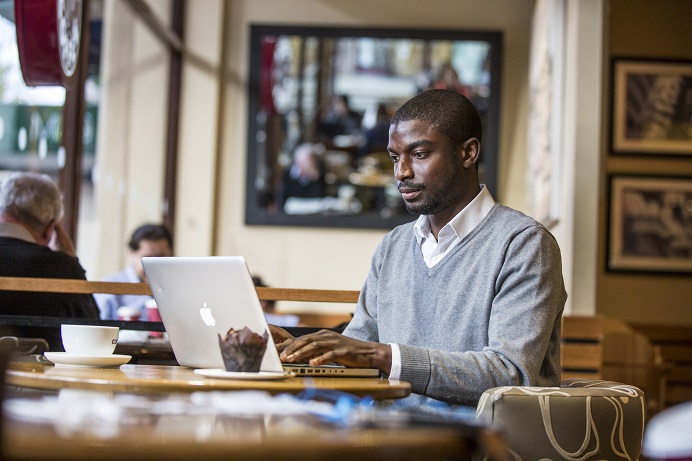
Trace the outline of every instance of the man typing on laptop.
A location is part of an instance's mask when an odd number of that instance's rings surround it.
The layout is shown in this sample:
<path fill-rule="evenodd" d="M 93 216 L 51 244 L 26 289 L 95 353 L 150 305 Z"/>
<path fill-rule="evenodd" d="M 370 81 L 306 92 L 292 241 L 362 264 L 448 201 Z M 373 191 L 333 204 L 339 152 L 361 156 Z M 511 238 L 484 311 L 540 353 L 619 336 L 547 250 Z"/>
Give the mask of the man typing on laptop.
<path fill-rule="evenodd" d="M 289 374 L 301 376 L 376 377 L 380 375 L 379 369 L 350 367 L 339 365 L 312 366 L 304 364 L 282 364 L 275 346 L 268 332 L 269 328 L 245 259 L 240 256 L 213 256 L 209 257 L 142 257 L 142 263 L 175 356 L 180 365 L 195 368 L 201 374 L 236 379 L 271 379 Z M 260 337 L 268 336 L 267 347 L 263 350 L 259 373 L 225 369 L 221 341 L 232 329 L 236 332 L 246 329 Z M 227 354 L 234 355 L 231 351 L 227 350 Z"/>
<path fill-rule="evenodd" d="M 539 223 L 521 213 L 496 203 L 485 186 L 479 183 L 478 164 L 481 142 L 481 119 L 470 101 L 457 92 L 445 90 L 429 90 L 409 100 L 395 114 L 390 125 L 388 146 L 400 192 L 409 212 L 420 215 L 417 221 L 396 228 L 384 237 L 375 253 L 353 319 L 342 334 L 326 330 L 296 338 L 277 326 L 269 327 L 283 363 L 310 362 L 311 366 L 334 362 L 350 367 L 376 367 L 391 378 L 410 381 L 413 393 L 403 404 L 415 408 L 444 402 L 461 411 L 475 407 L 482 392 L 490 387 L 515 385 L 557 386 L 560 374 L 559 342 L 561 317 L 566 299 L 559 248 L 553 236 Z"/>

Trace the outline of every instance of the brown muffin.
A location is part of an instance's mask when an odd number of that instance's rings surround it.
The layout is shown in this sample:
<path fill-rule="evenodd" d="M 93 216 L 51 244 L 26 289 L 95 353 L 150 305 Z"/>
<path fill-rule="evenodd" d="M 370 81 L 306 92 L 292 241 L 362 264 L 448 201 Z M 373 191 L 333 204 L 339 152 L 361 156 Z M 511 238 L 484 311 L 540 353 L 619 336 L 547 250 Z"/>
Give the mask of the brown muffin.
<path fill-rule="evenodd" d="M 241 330 L 237 331 L 231 328 L 223 338 L 219 333 L 219 344 L 226 371 L 233 372 L 259 372 L 262 359 L 267 346 L 268 338 L 268 333 L 265 331 L 262 337 L 246 327 Z"/>

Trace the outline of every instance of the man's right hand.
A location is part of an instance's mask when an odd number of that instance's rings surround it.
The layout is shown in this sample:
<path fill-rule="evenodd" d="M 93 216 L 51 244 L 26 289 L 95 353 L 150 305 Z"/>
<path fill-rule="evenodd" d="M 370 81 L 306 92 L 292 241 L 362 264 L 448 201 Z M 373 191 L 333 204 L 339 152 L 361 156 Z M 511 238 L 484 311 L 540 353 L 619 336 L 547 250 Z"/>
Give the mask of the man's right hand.
<path fill-rule="evenodd" d="M 61 251 L 71 256 L 76 257 L 76 253 L 74 245 L 71 239 L 60 223 L 59 223 L 54 226 L 54 231 L 48 244 L 49 248 L 50 248 L 54 251 Z"/>
<path fill-rule="evenodd" d="M 282 328 L 274 325 L 269 325 L 269 329 L 278 352 L 282 351 L 295 340 L 295 337 Z"/>

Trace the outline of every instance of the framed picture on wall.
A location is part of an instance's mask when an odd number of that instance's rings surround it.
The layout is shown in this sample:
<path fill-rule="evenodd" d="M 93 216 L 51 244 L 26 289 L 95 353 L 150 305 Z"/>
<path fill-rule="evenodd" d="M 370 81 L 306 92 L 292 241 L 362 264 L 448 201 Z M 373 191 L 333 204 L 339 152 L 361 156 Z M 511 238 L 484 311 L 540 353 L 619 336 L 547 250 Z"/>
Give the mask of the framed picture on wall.
<path fill-rule="evenodd" d="M 614 152 L 666 154 L 683 154 L 692 155 L 692 61 L 665 61 L 621 59 L 615 59 L 613 66 L 613 105 L 612 130 L 613 148 Z"/>
<path fill-rule="evenodd" d="M 692 177 L 660 177 L 613 175 L 610 179 L 610 204 L 608 269 L 613 270 L 660 272 L 692 272 Z"/>
<path fill-rule="evenodd" d="M 277 24 L 251 24 L 250 33 L 245 224 L 252 225 L 389 229 L 417 218 L 408 213 L 393 174 L 393 167 L 386 148 L 390 118 L 405 101 L 429 88 L 450 88 L 468 95 L 479 110 L 484 137 L 479 167 L 480 179 L 496 197 L 499 193 L 497 186 L 501 71 L 503 35 L 497 31 L 355 27 L 324 27 Z"/>

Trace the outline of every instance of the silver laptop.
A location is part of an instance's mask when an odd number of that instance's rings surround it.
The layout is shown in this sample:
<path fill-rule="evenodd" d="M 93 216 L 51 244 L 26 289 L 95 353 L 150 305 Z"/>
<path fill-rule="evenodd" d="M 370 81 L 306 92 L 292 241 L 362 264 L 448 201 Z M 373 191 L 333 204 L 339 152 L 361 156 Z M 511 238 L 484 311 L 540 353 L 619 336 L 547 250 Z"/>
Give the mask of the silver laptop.
<path fill-rule="evenodd" d="M 231 327 L 238 331 L 245 327 L 260 335 L 266 331 L 270 339 L 260 367 L 261 371 L 278 372 L 289 371 L 301 375 L 370 377 L 379 376 L 379 370 L 367 368 L 350 368 L 328 365 L 313 367 L 309 365 L 282 364 L 272 338 L 245 260 L 238 256 L 216 256 L 212 257 L 143 257 L 142 263 L 177 361 L 180 365 L 195 368 L 225 369 L 218 342 L 218 334 L 225 335 Z"/>

